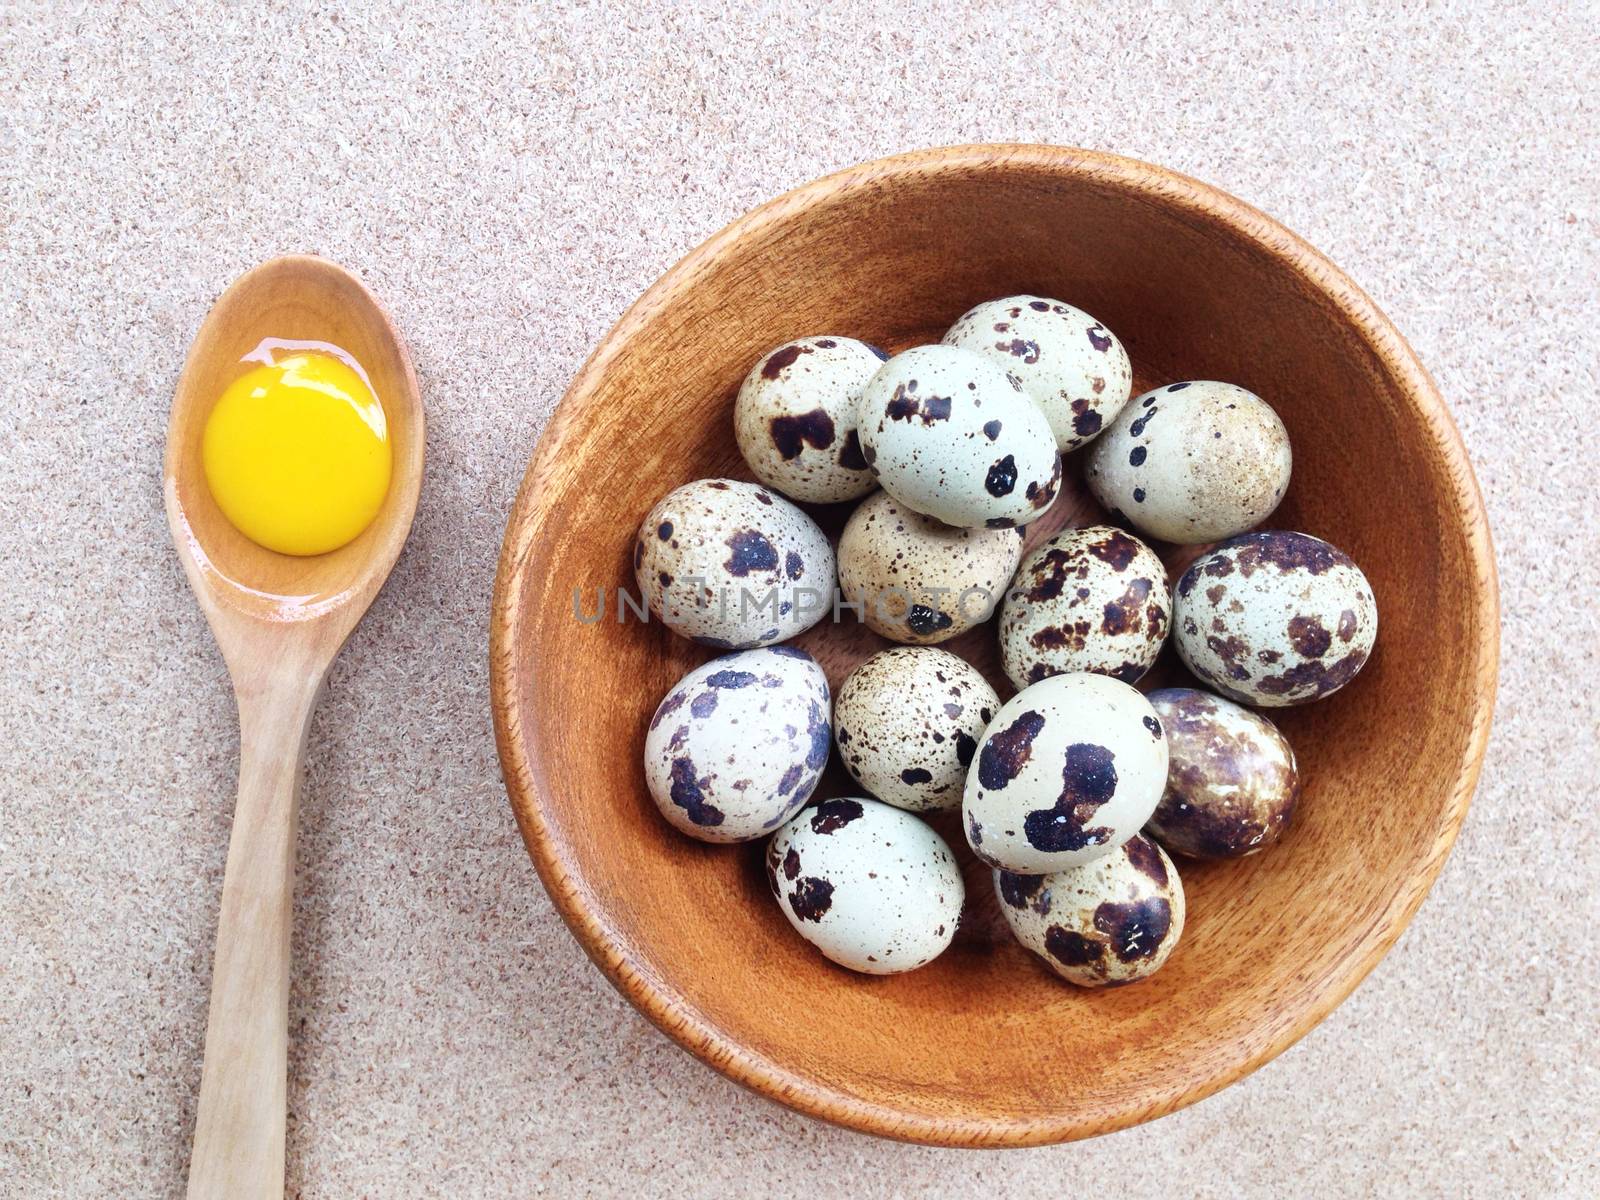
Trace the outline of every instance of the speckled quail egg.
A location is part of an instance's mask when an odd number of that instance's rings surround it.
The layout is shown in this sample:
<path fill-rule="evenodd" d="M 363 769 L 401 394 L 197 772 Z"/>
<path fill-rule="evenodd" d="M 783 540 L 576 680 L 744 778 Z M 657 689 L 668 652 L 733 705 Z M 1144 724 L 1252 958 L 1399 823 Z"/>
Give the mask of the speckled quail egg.
<path fill-rule="evenodd" d="M 707 842 L 740 842 L 764 836 L 789 819 L 812 794 L 830 753 L 829 689 L 822 669 L 810 655 L 793 647 L 780 646 L 740 652 L 715 659 L 686 674 L 660 703 L 646 734 L 644 765 L 649 792 L 667 821 L 684 833 Z"/>
<path fill-rule="evenodd" d="M 947 640 L 987 620 L 1001 601 L 1023 551 L 1022 528 L 990 529 L 956 528 L 906 508 L 882 490 L 863 500 L 849 519 L 838 543 L 839 592 L 873 631 L 894 641 L 928 645 Z"/>
<path fill-rule="evenodd" d="M 921 812 L 960 806 L 966 774 L 985 726 L 1001 706 L 997 695 L 977 669 L 952 653 L 931 647 L 897 647 L 876 654 L 859 665 L 840 686 L 835 701 L 834 729 L 841 759 L 849 773 L 873 796 L 896 807 Z"/>
<path fill-rule="evenodd" d="M 1125 406 L 1130 396 L 1132 376 L 1128 355 L 1117 338 L 1092 316 L 1060 301 L 1023 294 L 987 302 L 968 311 L 948 330 L 943 343 L 983 353 L 1021 380 L 1026 391 L 1046 415 L 1061 453 L 1066 453 L 1094 438 Z"/>
<path fill-rule="evenodd" d="M 1321 539 L 1291 531 L 1260 531 L 1231 539 L 1198 558 L 1178 581 L 1173 602 L 1174 637 L 1181 659 L 1199 679 L 1235 702 L 1273 707 L 1306 703 L 1329 695 L 1348 683 L 1366 663 L 1374 645 L 1378 621 L 1375 597 L 1365 575 L 1347 555 Z"/>
<path fill-rule="evenodd" d="M 905 506 L 951 525 L 1003 527 L 1028 523 L 1052 506 L 1059 488 L 1061 465 L 1048 422 L 1016 377 L 983 355 L 955 347 L 936 345 L 911 349 L 886 361 L 865 387 L 858 414 L 863 453 L 883 488 Z"/>
<path fill-rule="evenodd" d="M 1198 544 L 1234 536 L 1262 522 L 1275 510 L 1287 490 L 1291 472 L 1291 451 L 1287 433 L 1276 413 L 1258 396 L 1236 385 L 1210 381 L 1177 382 L 1146 393 L 1127 406 L 1089 452 L 1085 481 L 1101 503 L 1150 537 L 1180 544 Z"/>
<path fill-rule="evenodd" d="M 835 571 L 834 552 L 827 538 L 807 513 L 755 483 L 710 478 L 680 486 L 657 503 L 646 516 L 637 535 L 633 558 L 638 584 L 651 612 L 673 631 L 701 643 L 722 648 L 744 648 L 784 640 L 806 630 L 831 610 Z"/>
<path fill-rule="evenodd" d="M 1167 778 L 1168 752 L 1161 725 L 1149 703 L 1131 686 L 1103 675 L 1076 673 L 1053 676 L 1022 690 L 1002 707 L 986 730 L 966 782 L 963 807 L 968 841 L 977 856 L 992 866 L 1027 874 L 1043 874 L 1086 863 L 1108 853 L 1138 832 L 1157 806 Z"/>
<path fill-rule="evenodd" d="M 838 335 L 801 338 L 774 349 L 752 368 L 739 390 L 734 411 L 735 434 L 741 453 L 758 480 L 798 501 L 829 503 L 858 498 L 877 486 L 862 454 L 856 426 L 856 407 L 864 386 L 888 356 L 865 343 Z"/>
<path fill-rule="evenodd" d="M 1005 674 L 1019 689 L 1049 676 L 1070 672 L 1094 672 L 1132 683 L 1144 675 L 1156 660 L 1169 627 L 1169 591 L 1164 566 L 1152 550 L 1136 538 L 1106 525 L 1066 531 L 1040 545 L 1024 559 L 1004 602 L 998 633 Z"/>
<path fill-rule="evenodd" d="M 1051 875 L 1023 875 L 997 870 L 995 880 L 1000 908 L 1017 939 L 1069 983 L 1086 987 L 1122 985 L 1148 977 L 1165 963 L 1180 940 L 1187 912 L 1182 884 L 1173 863 L 1155 842 L 1139 834 L 1099 859 Z"/>
<path fill-rule="evenodd" d="M 940 836 L 913 814 L 872 799 L 833 799 L 804 810 L 774 835 L 765 858 L 769 882 L 786 917 L 798 932 L 833 962 L 859 972 L 881 975 L 901 973 L 926 965 L 951 944 L 965 897 L 962 875 L 948 846 Z"/>
<path fill-rule="evenodd" d="M 1300 790 L 1295 756 L 1281 732 L 1264 716 L 1197 689 L 1176 688 L 1152 691 L 1146 695 L 1164 727 L 1170 753 L 1166 791 L 1145 830 L 1169 850 L 1196 858 L 1234 858 L 1254 854 L 1277 842 L 1289 825 Z"/>

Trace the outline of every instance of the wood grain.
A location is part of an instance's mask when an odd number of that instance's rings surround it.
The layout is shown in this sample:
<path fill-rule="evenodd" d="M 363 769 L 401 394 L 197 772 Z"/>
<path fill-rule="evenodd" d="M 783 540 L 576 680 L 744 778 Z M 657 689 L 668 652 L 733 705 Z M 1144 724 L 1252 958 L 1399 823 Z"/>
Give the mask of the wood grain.
<path fill-rule="evenodd" d="M 507 790 L 532 858 L 559 911 L 592 958 L 630 1001 L 680 1044 L 738 1082 L 814 1116 L 885 1136 L 956 1146 L 1030 1145 L 1089 1136 L 1160 1116 L 1212 1093 L 1278 1054 L 1340 1003 L 1392 945 L 1440 870 L 1469 804 L 1488 732 L 1498 657 L 1497 584 L 1486 519 L 1470 466 L 1442 399 L 1400 334 L 1354 284 L 1308 244 L 1235 198 L 1167 170 L 1103 154 L 1037 146 L 975 146 L 922 152 L 859 166 L 780 197 L 731 225 L 676 265 L 629 310 L 575 379 L 532 460 L 506 531 L 490 627 L 493 713 Z M 645 790 L 638 746 L 659 697 L 708 653 L 649 624 L 575 621 L 573 589 L 630 586 L 629 551 L 639 518 L 670 487 L 710 474 L 748 477 L 732 441 L 731 403 L 740 378 L 762 351 L 795 335 L 841 333 L 898 348 L 934 339 L 972 303 L 1020 291 L 1055 296 L 1095 313 L 1126 343 L 1141 387 L 1185 378 L 1229 379 L 1263 395 L 1282 415 L 1295 446 L 1295 479 L 1273 525 L 1315 532 L 1353 554 L 1375 586 L 1383 623 L 1375 657 L 1355 683 L 1323 704 L 1275 714 L 1299 754 L 1306 786 L 1295 829 L 1270 855 L 1229 863 L 1181 864 L 1191 914 L 1183 942 L 1159 975 L 1137 987 L 1092 994 L 1059 983 L 996 926 L 984 873 L 970 868 L 971 909 L 953 949 L 921 972 L 870 980 L 830 966 L 789 930 L 765 891 L 756 848 L 711 848 L 674 835 L 659 819 Z M 858 626 L 823 626 L 799 641 L 822 659 L 833 682 L 883 642 Z M 1099 516 L 1070 462 L 1066 497 L 1030 537 Z M 950 643 L 1002 685 L 990 626 Z M 836 766 L 817 795 L 849 790 Z M 817 510 L 834 530 L 843 514 Z"/>
<path fill-rule="evenodd" d="M 407 351 L 382 308 L 353 275 L 320 258 L 298 256 L 275 259 L 246 274 L 221 297 L 198 332 L 178 385 L 170 420 L 164 478 L 168 522 L 187 575 L 228 665 L 239 707 L 241 755 L 239 786 L 220 908 L 203 1072 L 187 1191 L 194 1200 L 266 1200 L 283 1194 L 288 997 L 298 779 L 306 732 L 326 670 L 386 579 L 409 531 L 422 479 L 424 428 L 419 392 Z M 229 382 L 249 368 L 241 359 L 267 337 L 333 343 L 362 364 L 386 414 L 394 456 L 391 488 L 373 524 L 349 545 L 308 559 L 277 554 L 249 541 L 226 520 L 212 498 L 201 467 L 200 444 L 207 416 Z"/>

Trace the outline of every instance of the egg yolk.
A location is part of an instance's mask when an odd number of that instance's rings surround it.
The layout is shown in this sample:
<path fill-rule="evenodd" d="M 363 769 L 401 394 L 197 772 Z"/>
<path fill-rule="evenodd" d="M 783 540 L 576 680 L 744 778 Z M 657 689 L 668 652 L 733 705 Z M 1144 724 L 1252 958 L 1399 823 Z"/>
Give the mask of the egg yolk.
<path fill-rule="evenodd" d="M 226 517 L 243 534 L 263 547 L 288 555 L 307 556 L 331 552 L 356 538 L 374 519 L 391 484 L 392 454 L 383 408 L 362 375 L 338 357 L 316 352 L 296 352 L 248 372 L 226 389 L 208 419 L 203 436 L 203 466 L 211 492 Z"/>

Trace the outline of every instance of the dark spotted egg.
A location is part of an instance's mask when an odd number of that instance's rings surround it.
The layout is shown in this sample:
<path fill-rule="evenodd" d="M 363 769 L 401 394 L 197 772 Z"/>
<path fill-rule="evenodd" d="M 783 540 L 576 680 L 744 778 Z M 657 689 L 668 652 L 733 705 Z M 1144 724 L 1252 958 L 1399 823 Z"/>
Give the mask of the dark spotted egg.
<path fill-rule="evenodd" d="M 946 842 L 916 816 L 870 798 L 830 799 L 801 812 L 774 835 L 767 850 L 766 867 L 770 886 L 790 924 L 830 960 L 853 971 L 879 975 L 897 974 L 926 965 L 946 949 L 955 934 L 965 896 L 962 874 Z"/>
<path fill-rule="evenodd" d="M 1274 410 L 1255 394 L 1233 384 L 1210 381 L 1173 383 L 1146 393 L 1128 405 L 1090 450 L 1085 473 L 1086 483 L 1101 503 L 1150 537 L 1180 544 L 1199 544 L 1233 536 L 1266 520 L 1282 500 L 1290 479 L 1292 459 L 1288 434 Z"/>
<path fill-rule="evenodd" d="M 888 360 L 866 385 L 858 415 L 863 454 L 884 489 L 902 505 L 958 527 L 1007 527 L 1029 523 L 1051 507 L 1059 490 L 1061 465 L 1047 419 L 1016 377 L 985 356 L 957 347 L 937 345 L 913 348 Z"/>
<path fill-rule="evenodd" d="M 1046 415 L 1060 451 L 1064 454 L 1090 441 L 1124 408 L 1130 396 L 1132 377 L 1128 355 L 1118 339 L 1094 317 L 1062 301 L 1021 294 L 980 304 L 963 315 L 943 338 L 944 344 L 976 351 L 991 357 L 1017 378 Z"/>
<path fill-rule="evenodd" d="M 1374 645 L 1378 622 L 1376 601 L 1365 575 L 1347 555 L 1321 539 L 1292 531 L 1262 531 L 1233 538 L 1198 558 L 1178 581 L 1173 600 L 1174 637 L 1181 659 L 1202 682 L 1239 703 L 1273 707 L 1300 704 L 1323 698 L 1349 683 L 1366 663 Z"/>
<path fill-rule="evenodd" d="M 887 356 L 863 342 L 839 335 L 801 338 L 773 349 L 752 368 L 739 390 L 734 411 L 735 434 L 741 453 L 755 475 L 766 485 L 802 502 L 830 503 L 854 499 L 877 487 L 863 457 L 856 427 L 856 407 L 864 386 Z"/>
<path fill-rule="evenodd" d="M 1169 590 L 1164 566 L 1154 552 L 1141 541 L 1111 526 L 1093 526 L 1064 532 L 1038 546 L 1022 563 L 1006 598 L 998 627 L 1004 671 L 1019 689 L 1049 676 L 1071 672 L 1093 672 L 1133 684 L 1154 664 L 1169 629 Z"/>
<path fill-rule="evenodd" d="M 646 735 L 644 766 L 648 788 L 663 816 L 678 830 L 700 840 L 721 843 L 745 841 L 765 836 L 789 819 L 812 795 L 830 753 L 829 690 L 822 668 L 806 652 L 783 646 L 746 651 L 715 659 L 686 674 L 660 703 Z"/>
<path fill-rule="evenodd" d="M 1022 690 L 1002 707 L 985 731 L 966 781 L 963 806 L 965 829 L 974 854 L 992 866 L 1026 874 L 1042 874 L 1089 862 L 1109 853 L 1138 832 L 1155 809 L 1167 780 L 1168 750 L 1160 722 L 1147 700 L 1129 685 L 1103 675 L 1076 673 L 1053 676 Z"/>
<path fill-rule="evenodd" d="M 1150 976 L 1166 962 L 1181 938 L 1186 912 L 1184 889 L 1172 861 L 1155 842 L 1139 834 L 1095 861 L 1052 874 L 1024 875 L 995 871 L 995 884 L 1001 910 L 1018 941 L 1041 958 L 1058 975 L 1077 986 L 1098 987 L 1130 983 Z"/>
<path fill-rule="evenodd" d="M 711 478 L 679 486 L 648 512 L 636 537 L 632 556 L 638 585 L 651 613 L 676 633 L 721 649 L 744 648 L 785 640 L 812 626 L 832 609 L 835 563 L 832 545 L 810 516 L 766 488 L 752 483 Z"/>
<path fill-rule="evenodd" d="M 870 629 L 892 640 L 916 645 L 943 642 L 987 620 L 999 604 L 1022 553 L 1022 528 L 974 529 L 953 527 L 902 506 L 882 490 L 864 500 L 848 520 L 837 547 L 840 592 Z"/>
<path fill-rule="evenodd" d="M 1164 727 L 1170 753 L 1166 791 L 1145 830 L 1169 850 L 1196 858 L 1235 858 L 1255 854 L 1277 842 L 1289 825 L 1300 789 L 1295 755 L 1283 735 L 1267 718 L 1224 699 L 1196 689 L 1178 688 L 1152 691 L 1146 695 Z"/>
<path fill-rule="evenodd" d="M 978 670 L 952 653 L 931 647 L 898 647 L 878 653 L 857 666 L 837 691 L 833 727 L 841 759 L 851 776 L 876 798 L 917 813 L 960 806 L 967 772 L 984 729 L 1000 706 L 998 696 Z"/>

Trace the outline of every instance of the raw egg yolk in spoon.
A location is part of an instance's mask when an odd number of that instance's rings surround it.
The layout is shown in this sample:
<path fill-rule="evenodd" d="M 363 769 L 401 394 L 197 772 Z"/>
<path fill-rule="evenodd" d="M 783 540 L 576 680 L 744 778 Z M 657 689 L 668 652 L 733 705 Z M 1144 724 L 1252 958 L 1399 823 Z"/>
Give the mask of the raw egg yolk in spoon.
<path fill-rule="evenodd" d="M 208 419 L 203 435 L 202 460 L 210 490 L 227 519 L 254 543 L 283 554 L 303 556 L 323 554 L 347 544 L 364 531 L 377 515 L 391 482 L 392 454 L 383 408 L 362 373 L 333 354 L 297 350 L 249 371 L 227 387 Z"/>

